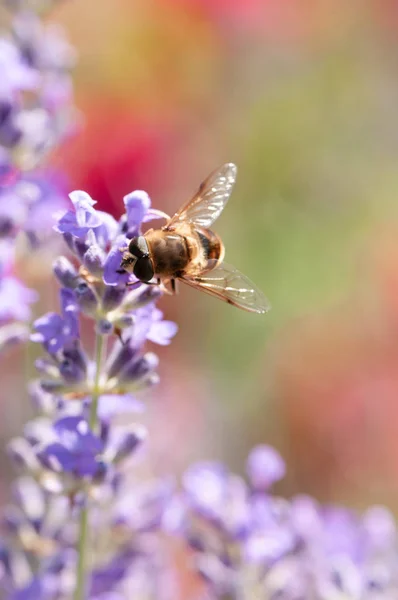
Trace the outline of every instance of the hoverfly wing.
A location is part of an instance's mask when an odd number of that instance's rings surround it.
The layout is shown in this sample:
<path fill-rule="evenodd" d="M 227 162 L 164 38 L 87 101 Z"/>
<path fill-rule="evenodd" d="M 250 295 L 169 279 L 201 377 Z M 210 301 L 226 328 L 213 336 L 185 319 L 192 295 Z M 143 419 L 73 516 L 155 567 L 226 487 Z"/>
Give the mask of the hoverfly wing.
<path fill-rule="evenodd" d="M 264 295 L 248 278 L 233 267 L 225 263 L 223 263 L 212 270 L 201 275 L 191 277 L 184 275 L 180 280 L 194 288 L 199 289 L 228 303 L 247 311 L 261 314 L 266 312 L 271 308 L 270 304 Z"/>
<path fill-rule="evenodd" d="M 170 220 L 163 229 L 167 229 L 181 222 L 189 222 L 194 225 L 200 227 L 209 228 L 222 212 L 230 196 L 236 178 L 237 168 L 233 163 L 226 163 L 218 169 L 213 172 L 203 181 L 194 197 L 185 204 Z"/>

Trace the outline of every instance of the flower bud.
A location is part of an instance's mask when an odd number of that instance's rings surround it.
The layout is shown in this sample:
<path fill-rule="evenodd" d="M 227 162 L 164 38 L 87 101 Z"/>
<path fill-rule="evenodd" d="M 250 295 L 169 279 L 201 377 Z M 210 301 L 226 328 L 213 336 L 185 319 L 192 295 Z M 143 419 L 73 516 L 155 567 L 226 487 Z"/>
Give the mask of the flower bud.
<path fill-rule="evenodd" d="M 145 439 L 147 435 L 147 431 L 145 427 L 137 425 L 133 430 L 123 432 L 120 436 L 117 442 L 113 459 L 112 461 L 116 463 L 127 458 L 132 455 Z"/>
<path fill-rule="evenodd" d="M 75 290 L 77 302 L 81 310 L 86 314 L 91 315 L 95 313 L 98 306 L 97 298 L 90 286 L 85 282 L 81 282 L 76 288 Z"/>
<path fill-rule="evenodd" d="M 135 349 L 129 344 L 122 345 L 120 343 L 115 352 L 113 352 L 109 362 L 107 366 L 107 375 L 109 379 L 116 377 L 126 364 L 133 360 L 137 353 Z"/>
<path fill-rule="evenodd" d="M 31 471 L 35 471 L 39 466 L 38 462 L 30 444 L 25 438 L 19 437 L 11 440 L 11 441 L 7 446 L 7 453 L 15 465 L 26 470 Z"/>
<path fill-rule="evenodd" d="M 112 333 L 113 331 L 113 327 L 114 327 L 112 323 L 106 319 L 102 319 L 97 322 L 96 327 L 96 331 L 101 335 L 108 335 Z"/>
<path fill-rule="evenodd" d="M 124 287 L 111 286 L 107 286 L 102 300 L 102 307 L 104 311 L 109 312 L 117 308 L 121 303 L 126 293 L 126 288 Z"/>
<path fill-rule="evenodd" d="M 102 277 L 103 271 L 103 267 L 105 259 L 105 254 L 103 250 L 96 244 L 92 244 L 87 250 L 84 255 L 83 259 L 83 263 L 90 273 L 97 277 Z"/>
<path fill-rule="evenodd" d="M 129 293 L 128 293 L 124 300 L 122 304 L 122 308 L 127 311 L 132 310 L 143 307 L 150 303 L 155 301 L 162 296 L 162 292 L 158 286 L 148 285 L 141 285 Z"/>
<path fill-rule="evenodd" d="M 155 370 L 158 365 L 159 361 L 157 355 L 151 352 L 149 352 L 144 355 L 137 358 L 136 360 L 132 361 L 124 367 L 119 376 L 119 380 L 126 382 L 131 381 L 138 380 L 143 378 L 151 372 Z"/>
<path fill-rule="evenodd" d="M 64 380 L 68 383 L 77 383 L 84 380 L 86 375 L 85 372 L 80 369 L 78 364 L 69 358 L 65 358 L 61 363 L 59 367 L 60 373 Z"/>
<path fill-rule="evenodd" d="M 56 277 L 63 287 L 73 289 L 76 287 L 77 283 L 78 274 L 73 264 L 64 256 L 60 256 L 54 261 L 53 266 L 53 271 Z"/>

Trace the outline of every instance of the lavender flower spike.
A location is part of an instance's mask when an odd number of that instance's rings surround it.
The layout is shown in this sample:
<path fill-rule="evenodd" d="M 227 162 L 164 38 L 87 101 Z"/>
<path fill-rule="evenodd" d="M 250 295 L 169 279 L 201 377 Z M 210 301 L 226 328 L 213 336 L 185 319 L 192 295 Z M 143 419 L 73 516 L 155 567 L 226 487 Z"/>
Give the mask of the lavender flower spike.
<path fill-rule="evenodd" d="M 76 115 L 72 100 L 73 87 L 71 81 L 70 72 L 75 62 L 75 52 L 66 39 L 60 27 L 41 21 L 42 10 L 50 8 L 57 0 L 6 0 L 2 3 L 10 10 L 10 19 L 4 18 L 4 23 L 9 22 L 9 30 L 3 28 L 0 38 L 0 79 L 1 83 L 0 106 L 0 243 L 9 247 L 9 255 L 6 259 L 1 248 L 0 269 L 0 312 L 1 326 L 7 326 L 14 322 L 30 320 L 30 304 L 35 301 L 36 295 L 27 289 L 18 279 L 14 270 L 16 239 L 24 235 L 31 249 L 48 240 L 51 229 L 50 219 L 53 212 L 62 208 L 65 204 L 60 175 L 42 171 L 42 164 L 46 155 L 63 141 L 75 128 Z M 4 343 L 1 348 L 9 346 Z"/>
<path fill-rule="evenodd" d="M 35 321 L 31 340 L 43 347 L 44 355 L 35 362 L 40 377 L 31 387 L 32 401 L 41 414 L 26 425 L 24 435 L 10 444 L 9 452 L 15 463 L 23 470 L 25 481 L 35 481 L 41 491 L 38 497 L 50 510 L 55 510 L 61 497 L 66 501 L 67 517 L 64 508 L 60 512 L 63 523 L 49 526 L 38 507 L 34 525 L 31 514 L 10 515 L 8 533 L 10 537 L 21 539 L 28 530 L 35 547 L 13 545 L 12 557 L 6 553 L 3 561 L 6 584 L 14 597 L 28 598 L 35 594 L 50 600 L 66 597 L 107 599 L 110 593 L 126 597 L 126 587 L 139 564 L 158 568 L 145 554 L 143 537 L 161 527 L 163 513 L 172 497 L 172 486 L 155 485 L 151 492 L 140 492 L 139 487 L 131 493 L 125 481 L 125 464 L 136 457 L 147 436 L 146 428 L 130 419 L 145 408 L 140 395 L 159 381 L 157 355 L 145 347 L 147 343 L 168 345 L 176 332 L 176 324 L 163 320 L 163 314 L 154 306 L 162 293 L 140 284 L 133 290 L 125 286 L 126 278 L 120 279 L 120 261 L 113 260 L 128 229 L 138 231 L 150 205 L 148 197 L 140 192 L 127 198 L 126 207 L 130 212 L 117 222 L 109 215 L 96 210 L 94 201 L 83 191 L 70 194 L 71 208 L 59 217 L 55 229 L 65 238 L 75 257 L 59 257 L 54 263 L 54 274 L 60 285 L 60 312 L 47 313 Z M 87 565 L 89 532 L 99 527 L 113 553 L 97 557 L 97 562 Z M 81 335 L 80 318 L 88 317 L 97 336 L 94 357 L 87 352 Z M 23 581 L 5 567 L 9 561 L 21 561 L 26 567 Z M 127 520 L 127 507 L 139 499 L 140 504 Z M 114 421 L 122 415 L 129 419 L 129 424 L 122 427 Z M 49 548 L 49 556 L 36 555 L 43 547 Z M 25 491 L 19 499 L 26 506 Z M 111 339 L 112 345 L 108 355 L 106 346 Z"/>

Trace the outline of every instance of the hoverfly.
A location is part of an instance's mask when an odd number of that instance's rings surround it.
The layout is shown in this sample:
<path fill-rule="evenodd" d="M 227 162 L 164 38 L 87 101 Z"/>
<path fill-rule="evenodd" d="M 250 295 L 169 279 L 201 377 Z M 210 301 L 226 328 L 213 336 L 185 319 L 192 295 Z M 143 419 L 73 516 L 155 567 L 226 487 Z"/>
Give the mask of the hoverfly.
<path fill-rule="evenodd" d="M 195 195 L 172 216 L 161 229 L 150 229 L 142 235 L 131 239 L 120 266 L 120 270 L 134 274 L 137 279 L 147 284 L 160 285 L 167 290 L 166 286 L 170 285 L 172 294 L 176 291 L 176 280 L 203 291 L 232 305 L 251 312 L 264 313 L 271 307 L 264 295 L 247 277 L 223 261 L 225 250 L 221 238 L 209 228 L 220 215 L 228 201 L 236 178 L 237 168 L 234 164 L 228 162 L 213 172 L 203 181 Z"/>

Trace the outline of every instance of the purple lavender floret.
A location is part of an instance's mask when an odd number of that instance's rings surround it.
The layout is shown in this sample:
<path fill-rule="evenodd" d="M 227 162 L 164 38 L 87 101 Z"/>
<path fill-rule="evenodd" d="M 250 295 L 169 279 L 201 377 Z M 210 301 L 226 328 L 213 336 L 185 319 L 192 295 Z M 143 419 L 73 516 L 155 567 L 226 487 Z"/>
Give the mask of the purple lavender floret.
<path fill-rule="evenodd" d="M 104 442 L 90 430 L 88 422 L 80 416 L 69 416 L 58 419 L 54 424 L 53 429 L 57 439 L 42 448 L 36 455 L 43 466 L 58 473 L 60 472 L 73 474 L 76 477 L 95 477 L 102 469 L 102 461 L 98 458 L 104 450 Z"/>
<path fill-rule="evenodd" d="M 100 216 L 94 208 L 95 202 L 86 192 L 80 191 L 74 191 L 69 196 L 75 209 L 67 211 L 58 221 L 55 230 L 61 233 L 69 233 L 74 237 L 80 239 L 85 239 L 89 231 L 98 228 L 102 223 Z"/>
<path fill-rule="evenodd" d="M 78 307 L 75 295 L 71 290 L 65 288 L 60 291 L 62 316 L 56 313 L 48 313 L 34 322 L 35 333 L 31 337 L 32 341 L 42 343 L 45 348 L 50 354 L 54 354 L 62 348 L 78 338 L 79 334 Z"/>
<path fill-rule="evenodd" d="M 6 322 L 10 320 L 25 321 L 29 319 L 31 312 L 30 305 L 37 300 L 37 293 L 23 285 L 16 277 L 8 276 L 0 278 L 0 322 Z"/>
<path fill-rule="evenodd" d="M 124 197 L 124 203 L 126 211 L 126 236 L 131 239 L 133 237 L 139 235 L 140 225 L 145 219 L 151 206 L 151 201 L 148 195 L 145 191 L 137 190 L 132 192 Z"/>

